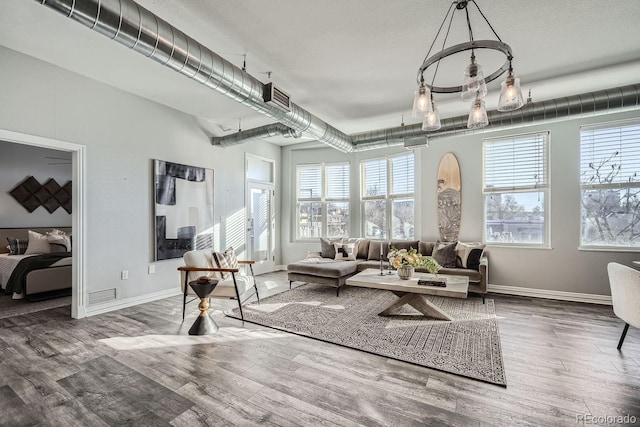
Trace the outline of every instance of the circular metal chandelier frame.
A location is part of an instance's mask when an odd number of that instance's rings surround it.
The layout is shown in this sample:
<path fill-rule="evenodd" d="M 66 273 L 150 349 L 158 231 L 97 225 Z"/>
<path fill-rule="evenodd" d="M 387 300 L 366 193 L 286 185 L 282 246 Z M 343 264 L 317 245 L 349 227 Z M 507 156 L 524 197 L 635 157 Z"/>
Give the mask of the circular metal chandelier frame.
<path fill-rule="evenodd" d="M 445 58 L 458 53 L 470 50 L 481 49 L 488 49 L 502 52 L 506 56 L 506 60 L 503 65 L 491 74 L 485 77 L 485 82 L 488 83 L 496 79 L 507 71 L 510 67 L 510 63 L 513 58 L 511 49 L 509 45 L 501 41 L 495 40 L 473 40 L 475 41 L 465 42 L 452 46 L 441 51 L 426 59 L 424 63 L 419 67 L 417 78 L 418 86 L 424 81 L 422 77 L 427 69 L 434 64 Z M 424 83 L 433 93 L 454 93 L 463 91 L 463 86 L 451 86 L 447 87 L 435 86 Z"/>

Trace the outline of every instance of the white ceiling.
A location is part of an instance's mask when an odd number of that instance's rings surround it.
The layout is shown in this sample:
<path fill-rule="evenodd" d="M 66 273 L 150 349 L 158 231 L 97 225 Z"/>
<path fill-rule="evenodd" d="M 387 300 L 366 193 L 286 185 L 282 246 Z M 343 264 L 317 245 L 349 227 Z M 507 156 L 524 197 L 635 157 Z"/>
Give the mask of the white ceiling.
<path fill-rule="evenodd" d="M 407 125 L 418 121 L 410 116 L 417 71 L 451 2 L 444 0 L 409 0 L 392 2 L 387 0 L 247 0 L 237 1 L 173 0 L 137 0 L 140 4 L 234 64 L 242 66 L 243 53 L 247 55 L 247 71 L 262 82 L 269 82 L 267 72 L 271 72 L 271 80 L 291 96 L 292 101 L 347 134 L 400 125 L 402 114 Z M 478 0 L 479 5 L 499 35 L 513 49 L 515 73 L 521 78 L 524 91 L 531 89 L 535 101 L 640 82 L 640 0 L 560 2 L 556 0 Z M 212 135 L 222 136 L 237 130 L 240 118 L 244 130 L 273 121 L 141 55 L 33 1 L 21 0 L 1 0 L 0 5 L 0 44 L 67 69 L 196 116 L 201 126 Z M 438 85 L 459 85 L 467 56 L 457 61 L 448 61 L 438 72 Z M 467 113 L 469 106 L 454 96 L 435 95 L 443 118 Z M 475 38 L 489 38 L 490 34 L 472 9 L 471 13 Z M 447 45 L 464 41 L 464 27 L 453 23 Z M 478 59 L 488 75 L 500 60 L 495 56 L 482 58 L 478 52 Z M 489 86 L 488 108 L 495 108 L 500 78 Z M 281 144 L 293 143 L 292 138 L 269 139 Z"/>

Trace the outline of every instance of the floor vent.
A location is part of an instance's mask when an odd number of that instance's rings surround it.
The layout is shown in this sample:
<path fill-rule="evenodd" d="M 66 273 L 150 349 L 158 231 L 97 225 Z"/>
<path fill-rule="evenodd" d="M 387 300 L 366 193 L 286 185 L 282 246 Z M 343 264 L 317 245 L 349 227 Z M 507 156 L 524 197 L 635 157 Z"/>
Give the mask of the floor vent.
<path fill-rule="evenodd" d="M 88 297 L 88 301 L 89 305 L 97 304 L 106 302 L 116 300 L 117 296 L 117 292 L 116 288 L 109 288 L 111 289 L 100 290 L 102 291 L 89 292 Z"/>
<path fill-rule="evenodd" d="M 272 83 L 265 84 L 263 98 L 266 103 L 274 105 L 284 110 L 289 111 L 291 110 L 290 98 L 289 95 L 282 91 L 278 88 Z"/>

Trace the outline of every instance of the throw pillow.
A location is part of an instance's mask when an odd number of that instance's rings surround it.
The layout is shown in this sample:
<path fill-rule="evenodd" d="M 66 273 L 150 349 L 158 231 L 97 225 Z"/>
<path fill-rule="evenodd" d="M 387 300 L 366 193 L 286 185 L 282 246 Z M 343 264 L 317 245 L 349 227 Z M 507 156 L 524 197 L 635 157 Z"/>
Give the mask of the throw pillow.
<path fill-rule="evenodd" d="M 28 246 L 25 252 L 26 255 L 33 254 L 45 254 L 50 253 L 50 246 L 46 235 L 44 235 L 30 230 L 28 231 L 29 241 Z"/>
<path fill-rule="evenodd" d="M 10 255 L 21 255 L 25 253 L 27 249 L 29 241 L 26 239 L 11 238 L 7 237 L 9 252 Z"/>
<path fill-rule="evenodd" d="M 335 250 L 334 243 L 340 243 L 340 241 L 332 241 L 327 239 L 321 238 L 320 237 L 321 249 L 321 254 L 323 258 L 329 258 L 334 259 L 335 257 Z"/>
<path fill-rule="evenodd" d="M 234 249 L 230 247 L 223 253 L 213 251 L 213 259 L 215 263 L 217 268 L 229 269 L 233 269 L 238 268 L 238 264 Z M 213 272 L 220 280 L 225 280 L 231 276 L 231 272 Z"/>
<path fill-rule="evenodd" d="M 456 268 L 456 247 L 459 242 L 443 242 L 437 241 L 434 247 L 432 255 L 435 260 L 443 267 L 448 268 Z"/>
<path fill-rule="evenodd" d="M 356 258 L 363 259 L 367 260 L 369 250 L 370 240 L 362 238 L 360 238 L 356 241 L 358 241 L 358 249 Z"/>
<path fill-rule="evenodd" d="M 468 265 L 470 260 L 472 265 L 479 265 L 479 260 L 483 252 L 485 245 L 481 243 L 477 242 L 471 243 L 465 243 L 459 242 L 456 251 L 462 268 L 475 268 Z"/>
<path fill-rule="evenodd" d="M 482 249 L 475 248 L 473 249 L 472 249 L 467 259 L 467 268 L 473 269 L 474 270 L 479 271 L 480 261 L 483 256 L 484 250 Z"/>
<path fill-rule="evenodd" d="M 387 259 L 387 255 L 389 251 L 389 247 L 387 242 L 375 241 L 370 241 L 368 254 L 367 259 L 370 260 L 381 260 L 381 245 L 382 247 L 382 258 L 385 262 Z"/>
<path fill-rule="evenodd" d="M 336 254 L 334 258 L 336 260 L 349 260 L 353 261 L 356 260 L 358 249 L 359 242 L 354 242 L 352 243 L 334 243 L 335 250 Z"/>

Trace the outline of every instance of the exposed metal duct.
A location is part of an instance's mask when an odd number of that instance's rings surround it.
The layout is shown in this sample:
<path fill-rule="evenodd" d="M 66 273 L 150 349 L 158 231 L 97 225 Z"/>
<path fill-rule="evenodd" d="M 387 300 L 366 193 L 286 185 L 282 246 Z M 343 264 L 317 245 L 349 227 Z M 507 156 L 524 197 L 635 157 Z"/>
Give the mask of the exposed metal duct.
<path fill-rule="evenodd" d="M 423 132 L 420 124 L 385 129 L 351 135 L 347 135 L 292 102 L 290 112 L 275 103 L 265 103 L 265 85 L 185 34 L 131 0 L 35 0 L 78 22 L 202 84 L 278 121 L 288 129 L 287 134 L 304 132 L 324 143 L 343 152 L 360 151 L 399 145 L 411 145 L 407 141 L 423 138 L 433 139 L 454 134 L 479 133 L 512 127 L 519 127 L 541 121 L 560 120 L 570 117 L 604 114 L 614 110 L 640 108 L 640 85 L 632 85 L 534 103 L 529 104 L 519 110 L 503 113 L 492 111 L 488 113 L 490 125 L 480 130 L 466 129 L 467 115 L 442 120 L 442 128 L 434 132 Z M 249 139 L 278 135 L 273 133 L 278 125 L 268 125 L 263 127 L 220 138 L 214 138 L 212 143 L 222 146 L 237 145 Z"/>
<path fill-rule="evenodd" d="M 402 126 L 357 134 L 351 135 L 351 140 L 355 146 L 355 151 L 363 151 L 399 145 L 412 146 L 417 144 L 406 144 L 407 140 L 426 136 L 429 140 L 456 134 L 479 133 L 488 132 L 498 129 L 504 129 L 529 125 L 539 122 L 559 120 L 604 114 L 618 110 L 640 109 L 640 83 L 621 87 L 527 104 L 521 109 L 509 112 L 490 111 L 488 115 L 490 125 L 482 129 L 470 131 L 467 127 L 467 115 L 444 119 L 440 130 L 432 132 L 425 132 L 421 130 L 421 124 Z"/>
<path fill-rule="evenodd" d="M 259 139 L 277 136 L 283 136 L 287 138 L 291 137 L 296 138 L 300 138 L 300 133 L 291 128 L 279 123 L 275 123 L 256 128 L 221 137 L 212 137 L 211 141 L 214 146 L 228 147 L 240 144 L 253 139 Z"/>
<path fill-rule="evenodd" d="M 265 90 L 263 83 L 235 66 L 168 23 L 137 4 L 131 0 L 35 0 L 40 3 L 63 14 L 71 19 L 112 39 L 200 83 L 282 123 L 299 132 L 305 132 L 332 147 L 344 152 L 349 152 L 354 149 L 348 136 L 294 103 L 290 104 L 290 111 L 285 110 L 272 103 L 265 103 L 263 97 Z"/>

